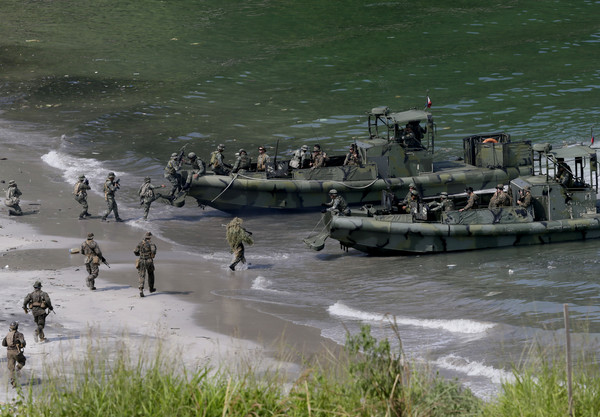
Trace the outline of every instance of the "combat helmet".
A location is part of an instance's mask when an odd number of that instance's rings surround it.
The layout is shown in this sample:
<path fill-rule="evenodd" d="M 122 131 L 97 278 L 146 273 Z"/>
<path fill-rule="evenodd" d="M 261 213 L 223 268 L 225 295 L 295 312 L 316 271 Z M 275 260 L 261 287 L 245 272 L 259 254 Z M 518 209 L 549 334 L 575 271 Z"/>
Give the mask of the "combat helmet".
<path fill-rule="evenodd" d="M 306 151 L 308 151 L 309 148 L 308 145 L 302 145 L 301 148 L 301 150 Z"/>
<path fill-rule="evenodd" d="M 115 173 L 113 172 L 109 172 L 108 174 L 108 178 L 113 178 L 115 177 Z"/>
<path fill-rule="evenodd" d="M 246 150 L 244 149 L 239 149 L 238 154 L 241 155 L 243 154 L 241 153 L 247 154 Z"/>
<path fill-rule="evenodd" d="M 177 158 L 178 154 L 176 153 L 172 153 L 171 156 L 171 158 Z"/>
<path fill-rule="evenodd" d="M 411 182 L 409 185 L 409 188 L 416 188 L 416 187 L 415 183 Z"/>
<path fill-rule="evenodd" d="M 151 238 L 152 234 L 149 230 L 148 232 L 145 233 L 144 238 L 144 239 L 148 239 Z"/>
<path fill-rule="evenodd" d="M 223 151 L 225 149 L 225 145 L 221 144 L 220 143 L 217 147 L 218 152 L 219 151 Z"/>
<path fill-rule="evenodd" d="M 86 178 L 85 175 L 81 175 L 77 178 L 80 180 L 84 180 Z"/>
<path fill-rule="evenodd" d="M 88 232 L 87 238 L 89 239 L 93 239 L 94 235 L 94 233 L 90 232 L 89 234 Z"/>
<path fill-rule="evenodd" d="M 448 193 L 444 191 L 445 192 L 441 192 L 440 195 L 441 198 L 446 198 L 448 197 Z"/>
<path fill-rule="evenodd" d="M 9 328 L 11 330 L 17 330 L 19 325 L 20 324 L 16 321 L 14 321 L 10 323 Z"/>
<path fill-rule="evenodd" d="M 144 181 L 147 182 L 151 182 L 151 177 L 148 177 L 148 176 L 144 178 Z"/>
<path fill-rule="evenodd" d="M 335 189 L 331 189 L 329 192 L 330 195 L 337 195 L 338 193 L 339 192 Z"/>
<path fill-rule="evenodd" d="M 33 285 L 33 289 L 34 288 L 38 289 L 42 287 L 42 285 L 40 281 L 36 281 Z"/>
<path fill-rule="evenodd" d="M 12 185 L 16 185 L 16 181 L 14 180 L 9 180 L 8 184 L 10 185 L 8 186 Z"/>
<path fill-rule="evenodd" d="M 190 159 L 193 159 L 197 157 L 197 156 L 194 152 L 190 152 L 188 155 L 189 160 Z"/>

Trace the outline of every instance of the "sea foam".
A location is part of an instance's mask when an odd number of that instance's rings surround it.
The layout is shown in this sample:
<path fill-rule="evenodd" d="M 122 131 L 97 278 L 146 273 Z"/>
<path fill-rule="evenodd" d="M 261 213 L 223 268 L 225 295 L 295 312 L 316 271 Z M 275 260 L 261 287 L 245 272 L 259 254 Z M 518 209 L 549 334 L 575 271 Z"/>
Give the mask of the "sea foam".
<path fill-rule="evenodd" d="M 88 178 L 91 189 L 96 193 L 103 194 L 102 187 L 106 178 L 109 169 L 101 162 L 92 158 L 82 158 L 73 156 L 54 150 L 42 155 L 41 159 L 47 164 L 62 171 L 62 175 L 67 183 L 74 184 L 77 182 L 79 176 L 83 174 Z M 121 174 L 113 170 L 118 177 Z"/>
<path fill-rule="evenodd" d="M 463 333 L 470 334 L 483 333 L 495 326 L 493 323 L 478 322 L 470 320 L 460 319 L 449 320 L 433 319 L 422 319 L 406 317 L 396 317 L 386 314 L 374 313 L 357 310 L 347 306 L 339 302 L 328 307 L 328 312 L 332 315 L 365 321 L 379 321 L 394 322 L 400 325 L 405 325 L 433 329 L 440 329 L 454 333 Z"/>

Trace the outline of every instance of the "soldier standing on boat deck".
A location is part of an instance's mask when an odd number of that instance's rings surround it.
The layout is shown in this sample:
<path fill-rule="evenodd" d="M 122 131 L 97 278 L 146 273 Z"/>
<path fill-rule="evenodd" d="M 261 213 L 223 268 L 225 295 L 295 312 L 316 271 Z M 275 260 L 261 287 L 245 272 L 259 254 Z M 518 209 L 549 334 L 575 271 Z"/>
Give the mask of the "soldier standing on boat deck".
<path fill-rule="evenodd" d="M 172 153 L 170 159 L 164 169 L 164 176 L 171 184 L 171 189 L 168 196 L 169 200 L 173 200 L 177 192 L 181 190 L 181 177 L 178 172 L 179 168 L 178 157 L 178 153 Z"/>
<path fill-rule="evenodd" d="M 410 182 L 409 186 L 409 190 L 406 195 L 404 199 L 400 202 L 398 204 L 398 208 L 399 208 L 401 212 L 406 212 L 407 209 L 410 204 L 413 200 L 413 196 L 415 192 L 416 194 L 416 198 L 417 202 L 420 202 L 421 200 L 420 194 L 417 189 L 415 183 Z"/>
<path fill-rule="evenodd" d="M 266 149 L 262 146 L 258 147 L 259 154 L 257 158 L 257 170 L 258 172 L 262 172 L 266 171 L 267 167 L 267 164 L 270 163 L 270 156 L 266 153 Z"/>
<path fill-rule="evenodd" d="M 6 192 L 6 197 L 5 204 L 9 209 L 9 215 L 19 216 L 23 214 L 22 210 L 19 205 L 20 201 L 21 192 L 18 188 L 15 180 L 9 180 L 9 186 Z"/>
<path fill-rule="evenodd" d="M 216 150 L 211 153 L 210 166 L 213 171 L 216 175 L 229 175 L 230 170 L 232 166 L 224 162 L 224 158 L 223 151 L 225 150 L 225 146 L 223 144 L 219 144 Z"/>
<path fill-rule="evenodd" d="M 151 177 L 145 177 L 144 181 L 145 181 L 138 191 L 140 199 L 140 203 L 144 209 L 144 214 L 143 219 L 147 220 L 151 204 L 156 200 L 163 197 L 160 193 L 154 193 L 155 186 L 151 184 Z M 161 188 L 166 186 L 165 185 L 161 185 Z"/>
<path fill-rule="evenodd" d="M 510 206 L 511 202 L 509 197 L 504 191 L 504 185 L 499 183 L 496 187 L 496 191 L 491 198 L 489 203 L 488 208 L 493 208 L 505 206 Z"/>
<path fill-rule="evenodd" d="M 350 145 L 349 151 L 346 156 L 343 165 L 346 166 L 362 166 L 362 158 L 358 152 L 356 145 L 354 143 Z"/>
<path fill-rule="evenodd" d="M 40 281 L 36 281 L 33 286 L 35 290 L 26 296 L 23 303 L 23 309 L 26 314 L 31 310 L 37 327 L 34 333 L 34 337 L 36 342 L 38 341 L 43 342 L 46 340 L 44 332 L 45 323 L 45 319 L 49 313 L 45 310 L 52 311 L 53 307 L 49 295 L 45 292 L 41 290 L 42 285 Z"/>
<path fill-rule="evenodd" d="M 136 267 L 138 271 L 140 297 L 144 297 L 144 286 L 146 273 L 148 277 L 148 283 L 150 294 L 156 291 L 154 285 L 155 279 L 154 272 L 155 270 L 153 262 L 157 249 L 155 244 L 151 242 L 152 232 L 146 232 L 144 239 L 135 247 L 134 254 L 139 257 L 136 263 Z"/>
<path fill-rule="evenodd" d="M 16 387 L 16 372 L 21 370 L 26 362 L 26 358 L 23 353 L 26 343 L 24 336 L 18 329 L 19 323 L 13 320 L 9 327 L 9 332 L 2 341 L 2 346 L 7 347 L 7 366 L 9 373 L 11 386 Z M 15 370 L 15 364 L 16 366 L 16 371 Z"/>
<path fill-rule="evenodd" d="M 115 180 L 115 173 L 110 171 L 104 185 L 104 189 L 105 199 L 107 203 L 107 212 L 103 216 L 101 220 L 105 222 L 109 214 L 113 211 L 115 217 L 115 221 L 122 222 L 122 220 L 119 216 L 117 202 L 116 204 L 115 195 L 116 191 L 120 188 L 120 179 Z"/>
<path fill-rule="evenodd" d="M 530 186 L 525 186 L 524 189 L 519 191 L 520 196 L 516 204 L 523 208 L 529 209 L 532 203 L 531 189 Z"/>
<path fill-rule="evenodd" d="M 82 220 L 86 217 L 92 216 L 88 211 L 87 194 L 87 190 L 90 190 L 89 182 L 85 175 L 80 175 L 76 184 L 75 183 L 73 194 L 74 194 L 74 198 L 82 207 L 82 211 L 79 216 L 79 220 Z"/>
<path fill-rule="evenodd" d="M 311 161 L 311 168 L 314 169 L 322 167 L 325 167 L 325 162 L 329 159 L 326 153 L 322 151 L 320 145 L 316 143 L 313 147 L 313 151 Z"/>
<path fill-rule="evenodd" d="M 293 152 L 292 157 L 288 166 L 293 169 L 300 169 L 307 168 L 310 164 L 311 158 L 311 154 L 310 154 L 308 145 L 302 145 L 301 148 Z"/>
<path fill-rule="evenodd" d="M 237 173 L 241 170 L 244 171 L 249 171 L 251 168 L 251 159 L 247 154 L 247 153 L 244 149 L 240 149 L 238 153 L 236 154 L 238 155 L 235 163 L 234 164 L 231 172 L 233 173 Z"/>
<path fill-rule="evenodd" d="M 473 209 L 478 209 L 479 207 L 479 197 L 473 192 L 473 188 L 468 186 L 465 190 L 468 196 L 468 201 L 465 207 L 459 210 L 461 212 Z"/>
<path fill-rule="evenodd" d="M 88 233 L 87 240 L 82 243 L 80 253 L 86 257 L 85 264 L 88 275 L 86 282 L 88 287 L 92 290 L 96 290 L 95 284 L 95 280 L 98 276 L 99 272 L 99 266 L 100 262 L 106 262 L 96 241 L 93 240 L 95 234 L 91 233 Z"/>

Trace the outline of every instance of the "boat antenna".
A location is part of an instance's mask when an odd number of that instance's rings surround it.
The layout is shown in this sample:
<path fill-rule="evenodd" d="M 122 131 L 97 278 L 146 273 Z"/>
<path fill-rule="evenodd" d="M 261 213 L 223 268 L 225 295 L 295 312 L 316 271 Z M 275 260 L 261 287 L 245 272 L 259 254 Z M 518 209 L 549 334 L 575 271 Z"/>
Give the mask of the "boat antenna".
<path fill-rule="evenodd" d="M 278 167 L 277 166 L 276 162 L 277 160 L 278 147 L 280 138 L 278 138 L 276 143 L 274 157 L 273 163 L 274 167 Z"/>

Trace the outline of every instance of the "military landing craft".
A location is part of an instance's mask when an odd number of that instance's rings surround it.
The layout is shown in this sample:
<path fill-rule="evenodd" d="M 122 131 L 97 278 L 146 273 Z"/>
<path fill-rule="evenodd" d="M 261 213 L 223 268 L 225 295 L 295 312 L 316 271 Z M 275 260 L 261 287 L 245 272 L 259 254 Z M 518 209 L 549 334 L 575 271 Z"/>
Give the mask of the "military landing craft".
<path fill-rule="evenodd" d="M 464 139 L 464 161 L 447 161 L 434 162 L 434 146 L 436 129 L 431 112 L 413 110 L 393 113 L 386 107 L 376 107 L 368 113 L 368 139 L 354 141 L 363 163 L 353 166 L 344 165 L 345 155 L 331 156 L 323 168 L 292 168 L 289 161 L 274 161 L 265 172 L 242 171 L 229 175 L 216 175 L 209 171 L 204 175 L 194 179 L 189 190 L 174 201 L 174 205 L 183 205 L 186 196 L 195 198 L 200 205 L 206 205 L 227 212 L 255 210 L 314 210 L 326 202 L 328 189 L 336 188 L 351 206 L 380 201 L 382 189 L 401 194 L 407 192 L 409 183 L 415 183 L 422 196 L 431 196 L 443 191 L 455 193 L 463 189 L 467 183 L 476 189 L 483 189 L 499 182 L 507 183 L 511 179 L 531 173 L 531 145 L 529 141 L 511 142 L 509 134 L 476 135 Z M 413 134 L 407 134 L 409 126 Z M 182 177 L 186 177 L 187 173 L 182 171 Z"/>
<path fill-rule="evenodd" d="M 433 213 L 425 202 L 413 205 L 409 214 L 396 213 L 391 205 L 379 210 L 369 206 L 354 211 L 350 216 L 337 216 L 327 212 L 322 220 L 328 229 L 322 234 L 304 240 L 312 249 L 319 250 L 323 248 L 326 237 L 338 240 L 342 246 L 377 255 L 411 254 L 445 252 L 552 243 L 600 238 L 600 217 L 597 206 L 598 180 L 597 156 L 595 150 L 583 145 L 569 146 L 553 151 L 550 145 L 536 145 L 534 149 L 534 175 L 518 177 L 510 182 L 511 206 L 460 211 L 456 210 Z M 517 203 L 518 197 L 524 193 L 530 192 L 530 205 L 525 208 Z M 464 203 L 456 204 L 456 208 L 464 207 Z"/>

